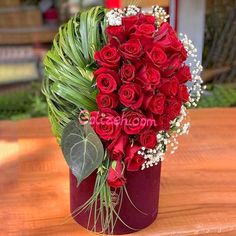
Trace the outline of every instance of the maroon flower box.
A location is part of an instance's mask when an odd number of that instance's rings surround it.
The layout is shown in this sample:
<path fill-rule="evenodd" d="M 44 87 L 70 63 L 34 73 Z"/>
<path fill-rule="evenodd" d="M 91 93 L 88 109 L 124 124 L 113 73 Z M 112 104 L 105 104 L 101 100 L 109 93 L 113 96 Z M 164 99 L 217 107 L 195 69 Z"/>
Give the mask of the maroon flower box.
<path fill-rule="evenodd" d="M 126 188 L 132 201 L 137 208 L 146 214 L 142 213 L 135 208 L 124 193 L 124 196 L 119 216 L 130 228 L 126 227 L 119 219 L 114 229 L 114 234 L 125 234 L 134 232 L 142 229 L 148 226 L 156 219 L 158 212 L 159 195 L 160 181 L 161 163 L 157 164 L 159 165 L 141 171 L 133 172 L 126 172 L 125 176 L 127 180 Z M 78 188 L 76 186 L 76 179 L 70 171 L 70 203 L 71 213 L 73 212 L 90 198 L 93 192 L 96 176 L 95 172 L 86 179 L 80 184 Z M 73 218 L 81 225 L 89 230 L 93 229 L 93 221 L 88 227 L 89 210 L 85 210 Z M 96 226 L 96 230 L 98 233 L 101 229 L 100 221 Z M 93 216 L 90 218 L 93 219 Z"/>

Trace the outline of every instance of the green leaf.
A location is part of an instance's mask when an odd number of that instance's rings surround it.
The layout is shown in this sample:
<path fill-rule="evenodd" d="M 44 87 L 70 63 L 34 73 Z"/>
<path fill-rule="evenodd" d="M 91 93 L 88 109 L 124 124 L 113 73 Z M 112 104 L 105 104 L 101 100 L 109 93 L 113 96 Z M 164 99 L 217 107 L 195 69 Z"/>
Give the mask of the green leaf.
<path fill-rule="evenodd" d="M 45 70 L 45 77 L 42 86 L 42 90 L 47 99 L 49 116 L 53 132 L 56 136 L 59 143 L 61 143 L 62 132 L 69 121 L 74 119 L 80 110 L 85 109 L 90 111 L 97 110 L 96 97 L 98 91 L 94 82 L 93 72 L 97 67 L 94 57 L 94 52 L 101 49 L 107 41 L 105 30 L 107 23 L 105 19 L 106 10 L 102 7 L 98 6 L 77 14 L 59 28 L 59 32 L 55 37 L 52 48 L 48 53 L 44 60 Z"/>
<path fill-rule="evenodd" d="M 81 181 L 88 177 L 92 172 L 100 166 L 103 160 L 104 154 L 104 149 L 101 141 L 92 128 L 89 124 L 83 125 L 79 124 L 78 120 L 74 120 L 69 123 L 65 128 L 62 135 L 62 150 L 66 161 L 73 173 L 77 179 L 77 187 L 81 182 Z"/>

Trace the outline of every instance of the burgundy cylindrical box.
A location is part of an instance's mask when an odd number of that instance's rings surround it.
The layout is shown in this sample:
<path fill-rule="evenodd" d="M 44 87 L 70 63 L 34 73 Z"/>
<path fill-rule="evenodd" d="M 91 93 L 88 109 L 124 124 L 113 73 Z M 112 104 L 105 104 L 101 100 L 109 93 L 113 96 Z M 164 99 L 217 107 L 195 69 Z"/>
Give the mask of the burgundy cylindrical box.
<path fill-rule="evenodd" d="M 136 208 L 132 204 L 124 192 L 123 200 L 121 208 L 119 215 L 123 222 L 125 222 L 129 227 L 125 226 L 119 219 L 117 222 L 114 229 L 114 234 L 125 234 L 134 232 L 142 229 L 150 225 L 156 218 L 158 213 L 159 193 L 160 183 L 161 163 L 157 164 L 159 165 L 140 171 L 134 172 L 126 172 L 125 176 L 127 180 L 126 186 L 128 194 Z M 71 213 L 73 212 L 90 198 L 93 192 L 93 189 L 96 177 L 96 173 L 94 173 L 82 182 L 77 189 L 76 184 L 76 179 L 70 171 L 70 203 Z M 94 221 L 88 227 L 89 210 L 82 212 L 73 218 L 74 220 L 84 227 L 91 231 Z M 96 231 L 100 233 L 101 227 L 99 220 L 96 226 Z M 139 211 L 141 211 L 147 214 L 144 214 Z M 138 208 L 139 210 L 135 209 Z"/>

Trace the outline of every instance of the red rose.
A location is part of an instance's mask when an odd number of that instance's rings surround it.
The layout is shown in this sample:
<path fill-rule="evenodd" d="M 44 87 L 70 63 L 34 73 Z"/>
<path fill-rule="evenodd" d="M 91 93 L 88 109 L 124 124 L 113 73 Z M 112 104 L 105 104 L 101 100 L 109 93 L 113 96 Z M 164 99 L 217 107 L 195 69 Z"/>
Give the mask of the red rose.
<path fill-rule="evenodd" d="M 142 24 L 138 26 L 137 25 L 136 32 L 136 33 L 141 34 L 152 36 L 153 36 L 154 32 L 155 34 L 156 29 L 154 25 L 152 24 L 144 24 L 146 23 Z"/>
<path fill-rule="evenodd" d="M 184 62 L 187 58 L 187 53 L 182 42 L 179 39 L 176 33 L 172 27 L 167 23 L 164 23 L 159 29 L 156 35 L 155 40 L 156 44 L 163 48 L 164 48 L 165 52 L 170 55 L 176 52 L 177 52 Z"/>
<path fill-rule="evenodd" d="M 175 119 L 180 113 L 181 109 L 181 104 L 182 106 L 181 102 L 173 98 L 169 99 L 168 99 L 166 103 L 165 114 L 168 114 L 171 120 Z"/>
<path fill-rule="evenodd" d="M 133 80 L 135 76 L 135 67 L 133 65 L 129 64 L 124 64 L 121 68 L 120 72 L 121 78 L 122 78 L 124 82 L 129 82 L 133 81 Z"/>
<path fill-rule="evenodd" d="M 135 16 L 123 17 L 122 18 L 122 24 L 124 27 L 126 32 L 129 33 L 130 33 L 131 30 L 135 28 L 134 27 L 138 21 L 139 19 L 137 15 L 133 15 Z"/>
<path fill-rule="evenodd" d="M 156 132 L 164 130 L 164 131 L 168 131 L 170 128 L 170 122 L 171 120 L 169 115 L 168 114 L 164 114 L 162 115 L 157 118 L 156 119 L 156 125 L 153 127 Z"/>
<path fill-rule="evenodd" d="M 94 72 L 94 76 L 96 77 L 97 86 L 100 91 L 104 93 L 110 93 L 117 89 L 117 85 L 120 83 L 119 77 L 116 71 L 111 70 L 103 67 L 100 68 Z"/>
<path fill-rule="evenodd" d="M 186 102 L 189 100 L 189 95 L 188 90 L 186 85 L 183 84 L 179 86 L 179 90 L 177 96 L 181 101 Z"/>
<path fill-rule="evenodd" d="M 127 145 L 129 140 L 128 135 L 124 134 L 122 134 L 110 144 L 107 149 L 108 149 L 111 156 L 111 159 L 121 161 L 125 156 L 125 151 L 126 145 Z"/>
<path fill-rule="evenodd" d="M 169 77 L 174 74 L 174 72 L 178 70 L 181 65 L 183 61 L 181 57 L 176 53 L 174 54 L 173 54 L 163 66 L 162 69 L 162 75 L 166 77 Z"/>
<path fill-rule="evenodd" d="M 168 54 L 172 54 L 176 52 L 178 52 L 179 55 L 182 59 L 184 62 L 187 58 L 187 53 L 184 47 L 182 42 L 179 39 L 175 31 L 169 24 L 170 23 L 163 23 L 160 27 L 156 35 L 155 40 L 158 46 L 165 48 L 165 52 Z"/>
<path fill-rule="evenodd" d="M 131 146 L 129 145 L 126 150 L 127 156 L 125 159 L 125 163 L 128 171 L 136 171 L 140 170 L 140 169 L 142 165 L 145 161 L 145 160 L 142 156 L 138 154 L 138 152 L 141 148 L 140 146 L 136 145 Z"/>
<path fill-rule="evenodd" d="M 151 67 L 148 67 L 146 71 L 147 71 L 147 78 L 150 84 L 153 88 L 157 88 L 155 87 L 158 86 L 160 82 L 160 75 L 159 71 Z"/>
<path fill-rule="evenodd" d="M 90 113 L 91 119 L 90 117 L 90 122 L 95 131 L 99 136 L 101 138 L 108 141 L 111 140 L 115 139 L 120 133 L 121 129 L 120 122 L 120 117 L 118 113 L 111 109 L 103 109 L 103 111 L 101 112 L 95 111 Z"/>
<path fill-rule="evenodd" d="M 134 83 L 130 83 L 128 84 L 123 84 L 120 88 L 118 93 L 120 98 L 120 101 L 124 106 L 129 107 L 133 109 L 137 109 L 141 107 L 143 100 L 143 93 L 138 85 Z"/>
<path fill-rule="evenodd" d="M 137 25 L 135 32 L 132 34 L 130 36 L 131 39 L 138 39 L 141 43 L 144 48 L 147 49 L 151 47 L 152 47 L 153 40 L 153 36 L 156 30 L 154 25 L 150 24 L 142 24 L 138 26 Z"/>
<path fill-rule="evenodd" d="M 150 130 L 145 130 L 145 131 L 141 133 L 139 140 L 141 145 L 145 147 L 146 148 L 150 148 L 150 149 L 154 148 L 157 144 L 157 137 L 156 132 L 152 131 L 154 130 L 148 129 Z"/>
<path fill-rule="evenodd" d="M 120 60 L 120 56 L 117 50 L 114 46 L 111 46 L 107 45 L 109 46 L 105 46 L 99 51 L 95 52 L 94 57 L 97 62 L 100 66 L 102 66 L 110 68 L 115 68 L 119 66 Z"/>
<path fill-rule="evenodd" d="M 171 38 L 171 43 L 169 47 L 167 48 L 168 52 L 173 52 L 171 53 L 177 52 L 181 52 L 181 51 L 183 47 L 183 46 L 182 42 L 178 39 L 177 35 L 171 35 L 170 40 Z"/>
<path fill-rule="evenodd" d="M 145 128 L 146 124 L 146 118 L 142 112 L 141 111 L 137 111 L 129 110 L 131 111 L 127 111 L 123 112 L 122 117 L 122 127 L 125 133 L 130 135 L 134 134 L 138 134 Z"/>
<path fill-rule="evenodd" d="M 130 60 L 136 60 L 140 58 L 143 52 L 142 46 L 139 40 L 135 39 L 130 39 L 125 43 L 120 46 L 120 51 L 124 58 Z"/>
<path fill-rule="evenodd" d="M 139 23 L 144 24 L 144 23 L 149 24 L 150 24 L 154 25 L 156 20 L 156 18 L 155 17 L 151 15 L 144 14 L 140 13 L 142 14 L 139 14 Z"/>
<path fill-rule="evenodd" d="M 177 53 L 182 60 L 183 61 L 185 61 L 187 58 L 187 52 L 184 47 L 182 43 L 178 38 L 176 34 L 171 34 L 173 35 L 169 35 L 168 38 L 166 36 L 165 40 L 158 41 L 158 45 L 165 48 L 165 52 L 170 55 L 174 53 Z"/>
<path fill-rule="evenodd" d="M 107 178 L 107 182 L 109 186 L 114 188 L 118 188 L 122 186 L 126 183 L 126 180 L 124 176 L 124 172 L 122 163 L 119 161 L 112 161 L 110 168 L 109 167 Z"/>
<path fill-rule="evenodd" d="M 160 82 L 160 74 L 158 70 L 149 65 L 141 67 L 141 68 L 138 73 L 135 79 L 136 82 L 140 85 L 143 90 L 144 88 L 145 94 L 148 90 L 149 92 L 155 90 L 158 86 Z"/>
<path fill-rule="evenodd" d="M 119 98 L 116 94 L 112 93 L 109 94 L 99 93 L 96 98 L 96 101 L 98 105 L 99 109 L 108 108 L 116 108 L 119 102 Z"/>
<path fill-rule="evenodd" d="M 166 22 L 167 23 L 162 23 L 158 30 L 155 39 L 155 43 L 156 41 L 158 46 L 165 48 L 168 48 L 173 42 L 174 37 L 177 38 L 176 34 L 174 30 L 170 25 L 170 24 Z"/>
<path fill-rule="evenodd" d="M 152 113 L 157 114 L 162 114 L 164 110 L 165 98 L 165 96 L 164 95 L 159 93 L 159 94 L 156 95 L 152 97 L 152 98 L 149 104 L 148 108 Z"/>
<path fill-rule="evenodd" d="M 178 81 L 176 77 L 173 77 L 169 79 L 163 79 L 163 82 L 159 89 L 161 92 L 167 96 L 175 96 L 177 94 L 178 90 L 178 85 L 179 85 Z"/>
<path fill-rule="evenodd" d="M 149 59 L 155 66 L 159 67 L 165 63 L 167 62 L 167 56 L 163 50 L 159 47 L 153 47 L 153 48 L 147 51 L 147 55 Z"/>
<path fill-rule="evenodd" d="M 108 26 L 105 31 L 106 31 L 106 32 L 108 36 L 108 40 L 109 44 L 110 44 L 116 47 L 121 44 L 126 40 L 125 29 L 124 31 L 124 26 Z"/>
<path fill-rule="evenodd" d="M 179 69 L 179 70 L 175 75 L 177 78 L 180 84 L 181 83 L 186 83 L 187 81 L 191 81 L 191 79 L 192 79 L 190 70 L 189 66 L 185 65 L 184 66 Z"/>
<path fill-rule="evenodd" d="M 165 23 L 162 23 L 160 27 L 158 29 L 156 37 L 156 40 L 160 40 L 169 35 L 174 33 L 174 30 L 173 29 L 168 22 L 163 22 Z"/>

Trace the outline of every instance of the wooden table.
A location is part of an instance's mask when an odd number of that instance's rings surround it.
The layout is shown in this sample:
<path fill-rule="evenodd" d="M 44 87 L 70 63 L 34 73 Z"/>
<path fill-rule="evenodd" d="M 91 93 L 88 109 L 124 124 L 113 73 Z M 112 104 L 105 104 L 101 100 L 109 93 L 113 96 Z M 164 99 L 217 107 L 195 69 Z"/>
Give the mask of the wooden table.
<path fill-rule="evenodd" d="M 157 221 L 146 229 L 134 234 L 134 236 L 185 235 L 231 235 L 236 236 L 236 109 L 202 109 L 190 111 L 191 127 L 190 134 L 181 138 L 180 147 L 175 155 L 167 157 L 163 164 L 161 186 L 160 213 Z M 78 225 L 72 220 L 65 223 L 65 219 L 69 214 L 68 169 L 55 140 L 51 135 L 49 123 L 46 118 L 42 118 L 16 122 L 6 121 L 0 122 L 0 222 L 0 235 L 41 235 L 54 235 L 58 236 L 75 235 L 83 236 L 88 235 L 93 235 Z"/>

